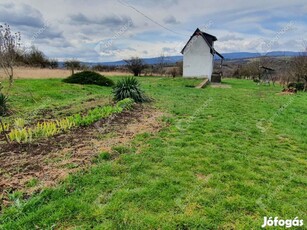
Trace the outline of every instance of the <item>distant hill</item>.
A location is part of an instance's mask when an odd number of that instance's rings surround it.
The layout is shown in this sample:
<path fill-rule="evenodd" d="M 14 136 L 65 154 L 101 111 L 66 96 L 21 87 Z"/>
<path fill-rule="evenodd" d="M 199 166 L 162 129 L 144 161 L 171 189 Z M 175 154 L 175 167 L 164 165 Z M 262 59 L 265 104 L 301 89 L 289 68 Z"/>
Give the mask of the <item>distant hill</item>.
<path fill-rule="evenodd" d="M 233 52 L 231 53 L 224 53 L 222 54 L 226 60 L 233 60 L 237 59 L 254 58 L 259 57 L 262 55 L 258 53 L 246 52 Z M 300 53 L 299 52 L 287 51 L 274 51 L 266 54 L 266 56 L 277 57 L 285 56 L 287 57 L 296 56 Z M 86 62 L 82 63 L 85 64 L 89 66 L 94 66 L 99 64 L 109 66 L 120 66 L 125 65 L 125 62 L 122 60 L 118 61 L 108 62 L 95 62 L 97 63 L 90 62 Z M 182 61 L 183 57 L 182 55 L 178 56 L 168 56 L 164 57 L 164 62 L 168 64 L 172 64 L 177 62 Z M 151 65 L 157 64 L 161 62 L 161 58 L 160 57 L 156 57 L 154 58 L 145 58 L 143 59 L 146 64 Z M 65 66 L 60 61 L 59 66 L 61 67 Z M 215 57 L 216 60 L 220 58 L 216 57 Z"/>
<path fill-rule="evenodd" d="M 235 59 L 254 58 L 259 57 L 262 55 L 258 53 L 246 52 L 234 52 L 232 53 L 223 53 L 224 58 L 230 60 Z M 271 52 L 268 52 L 266 56 L 278 57 L 282 56 L 286 56 L 290 57 L 291 56 L 295 56 L 299 54 L 299 52 L 287 51 L 275 51 Z M 164 62 L 167 63 L 175 63 L 181 61 L 182 61 L 183 57 L 182 55 L 178 56 L 168 56 L 164 58 Z M 159 58 L 161 57 L 156 57 L 154 58 L 145 58 L 143 59 L 146 64 L 154 65 L 159 63 L 161 59 Z M 123 65 L 126 63 L 123 61 L 117 61 L 113 62 L 105 62 L 99 63 L 103 65 L 108 65 L 112 66 L 117 65 Z M 216 59 L 218 59 L 217 56 Z"/>
<path fill-rule="evenodd" d="M 175 63 L 181 61 L 183 57 L 181 56 L 168 56 L 164 57 L 164 62 L 167 63 Z M 143 59 L 146 64 L 151 65 L 157 64 L 161 62 L 161 57 L 157 57 L 153 58 L 145 58 Z M 125 65 L 126 64 L 122 59 L 121 61 L 109 62 L 103 62 L 99 64 L 113 66 L 121 65 Z"/>
<path fill-rule="evenodd" d="M 262 56 L 262 55 L 258 53 L 244 52 L 236 52 L 232 53 L 225 53 L 221 55 L 223 55 L 225 59 L 235 59 L 250 58 L 254 58 Z M 289 57 L 293 56 L 297 56 L 299 53 L 300 52 L 286 51 L 273 51 L 268 53 L 267 52 L 266 56 L 276 57 L 285 56 Z"/>

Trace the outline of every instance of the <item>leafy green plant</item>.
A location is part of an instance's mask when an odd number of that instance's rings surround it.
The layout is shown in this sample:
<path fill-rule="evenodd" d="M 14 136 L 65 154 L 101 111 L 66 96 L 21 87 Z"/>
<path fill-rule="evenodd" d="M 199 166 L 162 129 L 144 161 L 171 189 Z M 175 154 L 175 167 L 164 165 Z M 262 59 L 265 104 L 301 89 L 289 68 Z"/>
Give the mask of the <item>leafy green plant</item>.
<path fill-rule="evenodd" d="M 12 129 L 14 130 L 11 130 L 9 134 L 8 135 L 8 136 L 10 140 L 11 141 L 15 141 L 19 143 L 21 142 L 21 136 L 19 132 L 21 130 L 16 129 Z"/>
<path fill-rule="evenodd" d="M 22 118 L 17 118 L 16 120 L 15 118 L 14 125 L 16 129 L 23 129 L 26 123 L 26 121 Z"/>
<path fill-rule="evenodd" d="M 60 130 L 64 131 L 68 130 L 75 126 L 75 123 L 71 120 L 67 118 L 65 118 L 63 119 L 58 121 L 57 119 L 56 122 L 57 126 Z"/>
<path fill-rule="evenodd" d="M 81 126 L 83 121 L 82 118 L 83 117 L 79 114 L 75 114 L 69 117 L 68 118 L 69 121 L 74 123 L 76 127 L 77 126 Z"/>
<path fill-rule="evenodd" d="M 56 125 L 56 123 L 51 121 L 52 122 L 47 122 L 39 123 L 37 124 L 35 132 L 36 134 L 39 133 L 40 137 L 47 137 L 52 136 L 60 132 L 60 130 Z"/>
<path fill-rule="evenodd" d="M 104 86 L 113 86 L 114 84 L 114 82 L 113 81 L 98 73 L 91 71 L 84 71 L 74 74 L 67 78 L 62 81 L 66 83 L 85 84 L 95 85 Z"/>
<path fill-rule="evenodd" d="M 33 137 L 33 133 L 31 129 L 28 129 L 24 128 L 22 129 L 15 129 L 11 130 L 9 134 L 8 135 L 10 140 L 13 141 L 17 141 L 15 142 L 20 143 L 25 142 L 23 143 L 31 142 Z"/>
<path fill-rule="evenodd" d="M 117 102 L 116 106 L 122 109 L 124 109 L 131 110 L 133 106 L 134 102 L 135 101 L 131 98 L 126 98 L 122 100 Z"/>
<path fill-rule="evenodd" d="M 90 111 L 89 112 L 88 114 L 82 117 L 81 116 L 77 116 L 78 123 L 82 126 L 86 126 L 91 124 L 101 119 L 109 116 L 115 113 L 115 109 L 111 106 L 106 106 L 102 107 L 96 108 Z"/>
<path fill-rule="evenodd" d="M 72 116 L 71 116 L 67 119 L 72 122 L 77 126 L 87 126 L 101 119 L 111 116 L 111 115 L 116 113 L 120 113 L 125 109 L 131 109 L 133 104 L 134 104 L 134 100 L 129 98 L 123 100 L 118 102 L 114 107 L 110 106 L 99 107 L 89 111 L 87 115 L 81 116 L 80 114 L 76 114 Z"/>
<path fill-rule="evenodd" d="M 144 102 L 148 102 L 151 101 L 149 97 L 146 96 L 142 90 L 141 91 L 140 85 L 137 79 L 133 77 L 127 77 L 117 82 L 113 89 L 114 98 L 117 102 L 126 98 L 131 98 L 136 102 L 140 102 L 140 103 Z"/>

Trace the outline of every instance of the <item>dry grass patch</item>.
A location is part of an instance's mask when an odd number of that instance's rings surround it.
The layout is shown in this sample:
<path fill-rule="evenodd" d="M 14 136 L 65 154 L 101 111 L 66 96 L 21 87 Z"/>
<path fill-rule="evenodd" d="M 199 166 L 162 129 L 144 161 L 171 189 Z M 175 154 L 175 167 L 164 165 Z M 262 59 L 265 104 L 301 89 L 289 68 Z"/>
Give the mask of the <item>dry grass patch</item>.
<path fill-rule="evenodd" d="M 71 71 L 70 70 L 62 69 L 47 69 L 28 67 L 17 67 L 14 69 L 14 73 L 15 79 L 39 79 L 60 78 L 65 78 L 71 75 Z M 101 74 L 105 76 L 123 76 L 132 75 L 131 73 L 123 72 L 98 72 Z M 5 79 L 3 70 L 0 73 L 0 79 Z M 80 71 L 75 71 L 78 72 L 82 72 Z"/>

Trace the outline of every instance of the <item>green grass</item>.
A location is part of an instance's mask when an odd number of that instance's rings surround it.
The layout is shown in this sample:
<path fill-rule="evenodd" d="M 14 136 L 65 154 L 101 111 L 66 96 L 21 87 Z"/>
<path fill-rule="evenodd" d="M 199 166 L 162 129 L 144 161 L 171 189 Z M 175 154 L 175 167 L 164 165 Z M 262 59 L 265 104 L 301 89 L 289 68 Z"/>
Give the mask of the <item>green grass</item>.
<path fill-rule="evenodd" d="M 55 115 L 59 114 L 67 109 L 67 107 L 74 107 L 70 112 L 80 112 L 84 106 L 83 103 L 94 99 L 100 100 L 100 103 L 107 103 L 109 100 L 109 96 L 112 89 L 111 88 L 92 85 L 84 85 L 70 84 L 62 82 L 61 79 L 46 79 L 42 80 L 26 79 L 19 79 L 14 82 L 14 87 L 9 92 L 9 101 L 10 107 L 13 112 L 13 117 L 23 117 L 31 120 L 33 117 L 37 119 L 42 118 L 39 112 L 46 111 L 50 111 Z"/>
<path fill-rule="evenodd" d="M 307 93 L 300 93 L 293 95 L 276 95 L 282 88 L 270 86 L 257 86 L 253 82 L 244 80 L 224 80 L 233 88 L 227 89 L 209 87 L 203 90 L 187 87 L 185 85 L 197 84 L 199 80 L 155 78 L 140 78 L 144 91 L 155 99 L 154 106 L 170 114 L 162 120 L 170 124 L 156 134 L 150 135 L 146 134 L 138 135 L 128 147 L 124 146 L 115 147 L 121 154 L 115 161 L 103 156 L 99 158 L 97 165 L 86 171 L 82 171 L 70 177 L 55 189 L 48 189 L 26 201 L 20 201 L 16 205 L 4 210 L 0 220 L 3 229 L 31 229 L 38 228 L 49 229 L 54 228 L 93 229 L 260 229 L 264 216 L 277 216 L 281 219 L 293 219 L 297 216 L 306 223 L 307 199 L 306 155 L 307 149 Z M 137 147 L 140 153 L 135 155 Z"/>

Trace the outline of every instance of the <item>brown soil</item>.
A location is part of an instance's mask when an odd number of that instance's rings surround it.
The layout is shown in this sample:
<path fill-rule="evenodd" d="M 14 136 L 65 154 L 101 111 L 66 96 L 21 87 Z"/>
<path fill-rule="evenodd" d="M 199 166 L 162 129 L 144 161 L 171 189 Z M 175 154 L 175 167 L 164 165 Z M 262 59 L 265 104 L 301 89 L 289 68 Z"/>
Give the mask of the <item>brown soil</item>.
<path fill-rule="evenodd" d="M 102 120 L 89 127 L 75 129 L 67 133 L 58 135 L 54 137 L 31 144 L 1 144 L 0 163 L 0 197 L 5 205 L 8 202 L 6 198 L 8 193 L 19 190 L 26 194 L 30 194 L 47 186 L 52 186 L 72 172 L 87 167 L 92 164 L 93 158 L 99 153 L 103 151 L 107 151 L 112 153 L 112 147 L 119 145 L 124 145 L 130 142 L 136 134 L 148 132 L 151 133 L 159 131 L 162 127 L 159 118 L 164 114 L 149 107 L 136 106 L 134 110 L 130 111 L 126 111 L 116 116 Z M 37 180 L 39 184 L 29 186 L 30 181 Z"/>

